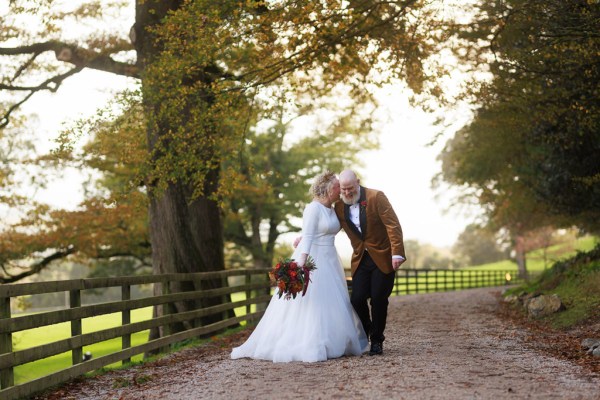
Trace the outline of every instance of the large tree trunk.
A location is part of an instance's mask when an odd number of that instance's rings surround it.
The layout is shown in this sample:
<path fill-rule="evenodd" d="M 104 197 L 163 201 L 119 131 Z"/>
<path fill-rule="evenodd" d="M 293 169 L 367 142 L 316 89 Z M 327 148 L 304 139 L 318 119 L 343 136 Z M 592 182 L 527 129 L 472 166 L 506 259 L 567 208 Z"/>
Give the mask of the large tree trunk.
<path fill-rule="evenodd" d="M 152 249 L 153 270 L 154 274 L 200 272 L 224 270 L 223 237 L 221 216 L 218 204 L 208 196 L 218 187 L 219 171 L 218 166 L 207 173 L 204 184 L 204 196 L 192 200 L 192 183 L 180 181 L 170 183 L 165 191 L 155 190 L 152 182 L 148 182 L 148 192 L 150 197 L 149 216 L 149 226 Z M 135 44 L 138 56 L 138 62 L 142 71 L 158 57 L 162 49 L 148 29 L 161 23 L 170 11 L 178 9 L 181 5 L 182 1 L 162 1 L 150 0 L 143 2 L 136 2 Z M 176 131 L 177 127 L 149 123 L 147 135 L 151 155 L 160 138 L 172 131 Z M 221 287 L 223 282 L 219 279 L 204 282 L 198 288 L 191 282 L 172 283 L 168 289 L 170 293 L 202 289 L 206 290 Z M 175 304 L 173 312 L 183 312 L 220 303 L 221 298 L 209 298 L 199 301 L 180 302 Z M 222 319 L 222 313 L 193 322 L 171 326 L 171 333 L 180 331 L 199 324 L 205 325 Z M 144 107 L 147 113 L 154 113 L 160 104 L 153 104 L 151 100 L 144 98 Z M 151 340 L 163 335 L 157 328 L 150 331 Z M 149 85 L 142 72 L 142 86 L 148 89 Z M 155 317 L 162 313 L 159 306 L 154 311 Z M 152 155 L 157 158 L 163 156 L 160 152 Z M 154 288 L 158 292 L 162 292 L 162 288 Z M 213 155 L 206 149 L 208 156 Z"/>
<path fill-rule="evenodd" d="M 172 184 L 165 192 L 155 196 L 151 196 L 149 209 L 150 235 L 152 246 L 153 272 L 157 274 L 172 273 L 186 273 L 224 270 L 224 262 L 222 231 L 219 208 L 216 202 L 203 197 L 190 202 L 191 191 L 182 184 Z M 220 279 L 207 281 L 202 281 L 201 287 L 197 287 L 191 282 L 173 282 L 168 289 L 171 293 L 184 291 L 216 289 L 223 286 Z M 173 312 L 182 312 L 218 304 L 221 302 L 221 297 L 204 299 L 197 302 L 186 302 L 176 303 Z M 213 316 L 206 317 L 201 320 L 202 325 L 215 322 L 221 319 L 221 313 Z M 175 332 L 191 328 L 191 324 L 181 324 L 170 328 Z"/>

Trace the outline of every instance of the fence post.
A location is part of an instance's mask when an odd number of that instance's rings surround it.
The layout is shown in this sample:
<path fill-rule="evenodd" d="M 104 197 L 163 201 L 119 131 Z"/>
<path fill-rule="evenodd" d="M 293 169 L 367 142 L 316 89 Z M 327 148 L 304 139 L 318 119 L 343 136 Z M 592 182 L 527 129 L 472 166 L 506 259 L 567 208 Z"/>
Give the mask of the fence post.
<path fill-rule="evenodd" d="M 163 297 L 171 293 L 168 279 L 161 282 L 161 289 Z M 161 304 L 162 311 L 162 315 L 165 316 L 171 314 L 171 307 L 169 301 Z M 168 337 L 171 333 L 171 327 L 169 323 L 165 323 L 162 327 L 163 330 L 162 337 Z M 166 353 L 170 350 L 170 346 L 166 345 L 160 349 L 161 352 Z"/>
<path fill-rule="evenodd" d="M 81 307 L 81 291 L 78 289 L 69 291 L 69 302 L 70 308 L 74 308 Z M 81 319 L 75 319 L 71 321 L 71 337 L 80 336 L 82 333 L 82 323 Z M 72 349 L 72 366 L 82 362 L 83 354 L 82 347 L 76 347 Z"/>
<path fill-rule="evenodd" d="M 271 295 L 271 290 L 270 277 L 267 272 L 266 277 L 266 281 L 270 283 L 265 287 L 264 292 L 265 295 Z M 269 299 L 269 302 L 265 303 L 262 303 L 261 311 L 266 309 L 267 308 L 270 301 Z M 258 303 L 257 305 L 257 311 L 258 309 Z"/>
<path fill-rule="evenodd" d="M 121 285 L 121 297 L 122 301 L 126 301 L 131 299 L 131 289 L 130 285 Z M 122 311 L 122 326 L 127 325 L 131 323 L 131 311 L 128 307 L 128 309 Z M 127 333 L 122 336 L 122 349 L 126 349 L 131 347 L 131 333 Z M 127 358 L 122 361 L 122 365 L 124 365 L 131 362 L 131 358 Z"/>
<path fill-rule="evenodd" d="M 468 281 L 467 288 L 472 288 L 475 283 L 476 272 L 470 270 L 468 276 Z"/>
<path fill-rule="evenodd" d="M 252 275 L 250 271 L 246 271 L 245 274 L 245 283 L 246 285 L 250 285 L 252 281 Z M 250 290 L 246 290 L 246 300 L 249 300 L 252 296 L 252 291 Z M 247 315 L 251 314 L 251 305 L 249 302 L 246 306 L 246 313 Z"/>
<path fill-rule="evenodd" d="M 0 388 L 5 389 L 14 385 L 14 375 L 13 366 L 10 366 L 0 371 Z M 12 353 L 12 331 L 0 333 L 0 354 L 8 353 Z M 10 299 L 12 299 L 8 296 L 0 299 L 0 319 L 11 319 Z"/>
<path fill-rule="evenodd" d="M 458 290 L 456 286 L 457 286 L 456 281 L 456 276 L 459 270 L 452 270 L 452 290 Z"/>
<path fill-rule="evenodd" d="M 448 275 L 449 269 L 447 269 L 446 271 L 445 269 L 443 276 L 444 274 L 443 289 L 444 291 L 448 291 Z"/>
<path fill-rule="evenodd" d="M 403 280 L 404 294 L 408 294 L 408 286 L 409 274 L 409 270 L 404 270 L 403 273 Z M 400 283 L 399 288 L 399 294 L 402 294 L 402 286 Z"/>
<path fill-rule="evenodd" d="M 223 294 L 221 297 L 221 304 L 227 304 L 227 303 L 231 302 L 231 295 L 229 294 Z M 223 276 L 222 278 L 221 276 L 221 287 L 224 288 L 229 287 L 228 279 L 227 276 Z M 233 310 L 226 310 L 221 313 L 222 315 L 222 320 L 227 320 L 229 317 L 229 313 L 231 312 L 235 313 L 235 311 Z"/>
<path fill-rule="evenodd" d="M 415 293 L 418 294 L 419 294 L 419 274 L 417 270 L 415 270 Z"/>

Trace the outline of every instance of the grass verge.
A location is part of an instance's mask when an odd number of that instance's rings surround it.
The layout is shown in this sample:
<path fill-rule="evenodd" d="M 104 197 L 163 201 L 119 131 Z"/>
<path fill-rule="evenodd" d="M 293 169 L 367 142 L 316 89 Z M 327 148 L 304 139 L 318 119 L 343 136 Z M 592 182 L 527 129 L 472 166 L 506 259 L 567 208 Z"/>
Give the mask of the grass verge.
<path fill-rule="evenodd" d="M 558 295 L 565 306 L 565 310 L 537 319 L 530 318 L 522 304 L 518 303 L 502 303 L 499 311 L 506 318 L 510 319 L 518 325 L 526 329 L 527 335 L 526 341 L 533 348 L 576 363 L 600 375 L 600 358 L 589 355 L 581 345 L 582 340 L 586 338 L 600 338 L 600 244 L 588 252 L 579 252 L 572 258 L 558 262 L 534 281 L 507 291 L 504 295 L 544 294 L 549 295 L 554 294 Z"/>
<path fill-rule="evenodd" d="M 560 312 L 539 319 L 555 329 L 568 329 L 584 322 L 588 319 L 600 319 L 600 244 L 593 249 L 587 252 L 579 252 L 572 258 L 555 263 L 552 268 L 545 271 L 539 278 L 532 282 L 510 290 L 508 293 L 519 295 L 523 293 L 534 294 L 555 294 L 560 297 L 566 309 Z"/>

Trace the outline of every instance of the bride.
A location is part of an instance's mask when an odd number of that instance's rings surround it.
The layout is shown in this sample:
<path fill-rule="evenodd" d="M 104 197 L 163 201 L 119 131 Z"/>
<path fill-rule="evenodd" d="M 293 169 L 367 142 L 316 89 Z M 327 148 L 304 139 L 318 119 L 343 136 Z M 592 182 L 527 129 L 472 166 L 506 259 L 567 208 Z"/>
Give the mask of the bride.
<path fill-rule="evenodd" d="M 306 206 L 303 216 L 302 239 L 292 257 L 302 267 L 309 254 L 314 260 L 317 268 L 310 273 L 310 284 L 304 297 L 299 294 L 295 299 L 286 300 L 284 295 L 279 299 L 278 288 L 258 325 L 245 343 L 232 350 L 231 358 L 236 359 L 245 357 L 282 362 L 298 361 L 309 362 L 321 361 L 346 355 L 360 355 L 367 349 L 368 341 L 362 326 L 350 302 L 343 268 L 334 245 L 334 238 L 341 228 L 331 204 L 340 198 L 340 184 L 335 174 L 327 171 L 316 177 L 310 191 L 314 200 Z"/>

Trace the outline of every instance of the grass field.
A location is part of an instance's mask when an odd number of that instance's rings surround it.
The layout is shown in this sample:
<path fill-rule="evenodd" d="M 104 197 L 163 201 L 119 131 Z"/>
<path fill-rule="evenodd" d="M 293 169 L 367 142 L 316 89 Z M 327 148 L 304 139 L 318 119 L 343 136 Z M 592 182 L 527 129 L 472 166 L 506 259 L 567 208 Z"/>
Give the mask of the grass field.
<path fill-rule="evenodd" d="M 13 334 L 13 351 L 25 349 L 56 341 L 70 337 L 70 322 L 27 330 Z M 15 384 L 19 384 L 66 368 L 71 366 L 71 351 L 15 367 Z M 82 320 L 82 330 L 84 334 L 121 325 L 121 313 L 112 313 Z M 116 338 L 110 340 L 83 347 L 84 353 L 89 351 L 95 358 L 121 350 L 121 338 Z M 152 319 L 152 307 L 132 310 L 131 315 L 131 323 Z M 148 330 L 133 334 L 131 338 L 131 347 L 145 343 L 148 339 Z M 231 301 L 245 300 L 245 293 L 234 293 Z M 234 309 L 237 316 L 243 315 L 247 312 L 245 306 Z M 132 357 L 133 362 L 142 360 L 143 354 Z M 122 363 L 114 363 L 106 368 L 117 367 Z"/>
<path fill-rule="evenodd" d="M 598 238 L 590 236 L 586 236 L 576 240 L 574 243 L 568 243 L 552 246 L 545 250 L 536 250 L 527 254 L 526 263 L 528 272 L 535 274 L 540 273 L 551 267 L 553 263 L 573 256 L 577 251 L 586 252 L 592 249 L 598 242 Z M 516 270 L 517 266 L 515 262 L 510 260 L 504 260 L 498 262 L 481 265 L 471 266 L 466 269 L 483 270 Z"/>
<path fill-rule="evenodd" d="M 41 345 L 70 337 L 70 323 L 66 322 L 49 326 L 37 328 L 15 333 L 13 337 L 13 350 L 20 350 Z M 16 384 L 28 381 L 71 366 L 71 353 L 67 352 L 16 367 L 14 371 Z M 112 313 L 82 320 L 82 333 L 88 333 L 121 325 L 121 313 Z M 117 338 L 83 347 L 83 353 L 90 351 L 94 358 L 111 353 L 121 349 L 121 338 Z M 142 309 L 132 310 L 131 315 L 131 321 L 136 322 L 150 319 L 152 315 L 151 307 Z M 148 331 L 142 331 L 132 335 L 131 341 L 133 346 L 146 342 L 148 338 Z M 133 360 L 141 360 L 142 355 L 137 355 Z"/>

